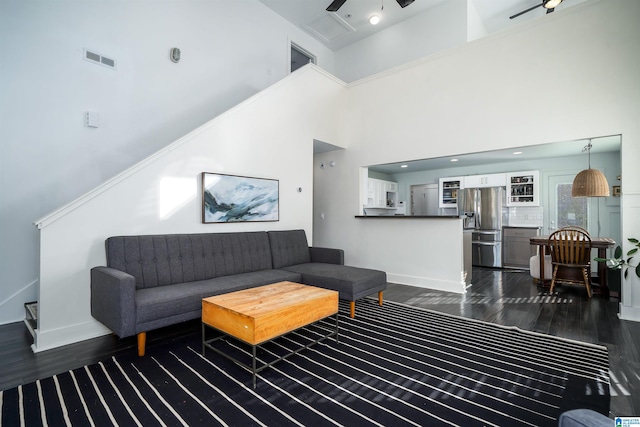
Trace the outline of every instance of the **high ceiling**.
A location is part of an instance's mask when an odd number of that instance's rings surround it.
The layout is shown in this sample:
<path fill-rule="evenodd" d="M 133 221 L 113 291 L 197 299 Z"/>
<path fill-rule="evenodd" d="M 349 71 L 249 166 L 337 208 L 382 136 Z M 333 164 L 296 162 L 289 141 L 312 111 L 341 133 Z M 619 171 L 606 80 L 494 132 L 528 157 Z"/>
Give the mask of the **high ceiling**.
<path fill-rule="evenodd" d="M 405 8 L 401 8 L 395 0 L 349 0 L 335 13 L 325 11 L 331 0 L 259 0 L 264 4 L 289 21 L 314 37 L 331 49 L 335 51 L 408 19 L 424 13 L 434 13 L 432 9 L 445 2 L 454 0 L 416 0 Z M 470 0 L 475 7 L 488 33 L 492 33 L 545 15 L 546 9 L 539 7 L 512 20 L 508 17 L 541 3 L 541 0 Z M 565 0 L 556 8 L 556 12 L 580 3 L 586 0 Z M 373 15 L 378 15 L 381 19 L 377 25 L 371 25 L 368 20 Z"/>

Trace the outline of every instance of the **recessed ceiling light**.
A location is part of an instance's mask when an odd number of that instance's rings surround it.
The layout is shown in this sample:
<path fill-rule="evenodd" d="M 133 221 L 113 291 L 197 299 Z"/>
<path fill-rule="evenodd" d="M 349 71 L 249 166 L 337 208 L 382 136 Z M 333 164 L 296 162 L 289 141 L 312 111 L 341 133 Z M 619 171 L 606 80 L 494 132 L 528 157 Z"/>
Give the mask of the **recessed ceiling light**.
<path fill-rule="evenodd" d="M 406 168 L 409 166 L 405 164 L 400 166 L 402 168 Z"/>
<path fill-rule="evenodd" d="M 459 160 L 456 158 L 454 158 L 449 161 L 453 162 L 457 162 Z"/>
<path fill-rule="evenodd" d="M 517 151 L 513 152 L 513 155 L 518 155 L 522 154 L 522 151 Z"/>
<path fill-rule="evenodd" d="M 380 21 L 380 17 L 377 15 L 372 15 L 369 19 L 370 24 L 375 25 L 377 25 Z"/>

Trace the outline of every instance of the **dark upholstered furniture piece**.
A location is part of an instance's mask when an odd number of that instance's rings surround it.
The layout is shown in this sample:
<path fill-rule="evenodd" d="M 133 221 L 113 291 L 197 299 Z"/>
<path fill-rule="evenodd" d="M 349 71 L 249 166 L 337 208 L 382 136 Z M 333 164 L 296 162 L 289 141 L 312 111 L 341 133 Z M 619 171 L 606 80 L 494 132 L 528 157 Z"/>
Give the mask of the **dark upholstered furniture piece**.
<path fill-rule="evenodd" d="M 339 291 L 340 298 L 351 301 L 351 317 L 355 316 L 355 300 L 378 291 L 379 303 L 382 304 L 382 293 L 386 286 L 386 275 L 383 271 L 344 266 L 344 252 L 338 249 L 309 247 L 304 230 L 281 231 L 109 237 L 106 241 L 107 266 L 94 267 L 91 271 L 91 311 L 93 316 L 121 337 L 138 336 L 138 354 L 144 355 L 147 331 L 201 317 L 202 298 L 277 282 L 291 281 Z"/>

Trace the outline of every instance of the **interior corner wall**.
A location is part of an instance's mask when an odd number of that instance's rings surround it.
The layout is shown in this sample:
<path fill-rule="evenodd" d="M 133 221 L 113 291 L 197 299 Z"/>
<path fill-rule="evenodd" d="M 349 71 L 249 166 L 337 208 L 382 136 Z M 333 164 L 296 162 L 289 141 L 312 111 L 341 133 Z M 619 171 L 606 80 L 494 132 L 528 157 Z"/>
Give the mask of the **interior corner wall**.
<path fill-rule="evenodd" d="M 467 41 L 471 41 L 485 36 L 489 33 L 488 32 L 479 14 L 475 5 L 475 0 L 467 0 Z"/>
<path fill-rule="evenodd" d="M 25 302 L 37 299 L 39 237 L 32 221 L 76 198 L 227 110 L 289 75 L 289 40 L 294 41 L 316 55 L 320 67 L 333 73 L 333 52 L 257 0 L 215 1 L 187 0 L 146 1 L 111 0 L 105 1 L 61 0 L 0 1 L 0 36 L 3 51 L 0 61 L 0 324 L 23 320 Z M 116 60 L 115 70 L 82 59 L 84 47 Z M 90 128 L 83 125 L 84 111 L 98 112 L 99 128 Z M 180 63 L 170 62 L 169 49 L 179 47 L 182 53 Z"/>
<path fill-rule="evenodd" d="M 343 248 L 353 264 L 366 264 L 368 259 L 382 259 L 377 268 L 389 271 L 406 252 L 420 251 L 425 268 L 436 270 L 442 267 L 433 261 L 448 242 L 427 239 L 422 245 L 403 246 L 405 235 L 395 236 L 398 244 L 386 259 L 378 256 L 391 242 L 379 240 L 377 245 L 361 245 L 362 237 L 375 232 L 366 220 L 354 218 L 359 212 L 359 167 L 482 151 L 618 134 L 622 134 L 622 238 L 640 236 L 640 196 L 640 169 L 636 166 L 640 153 L 640 80 L 640 61 L 636 51 L 640 41 L 640 29 L 635 18 L 640 15 L 640 2 L 633 0 L 607 1 L 587 1 L 516 28 L 486 37 L 375 77 L 351 84 L 349 90 L 349 155 L 345 153 L 341 173 L 327 176 L 318 196 L 328 200 L 332 195 L 341 201 L 319 226 L 324 231 L 317 234 L 317 244 Z M 640 280 L 634 277 L 623 285 L 621 315 L 640 320 Z M 349 194 L 334 195 L 336 187 Z"/>
<path fill-rule="evenodd" d="M 308 66 L 201 127 L 72 203 L 40 220 L 41 249 L 38 329 L 36 333 L 35 350 L 40 351 L 104 334 L 108 332 L 90 313 L 90 268 L 105 264 L 105 239 L 111 236 L 122 235 L 250 231 L 278 229 L 304 229 L 312 243 L 313 172 L 313 138 L 340 143 L 344 139 L 339 127 L 330 125 L 340 120 L 339 106 L 346 90 L 343 83 L 327 75 L 314 66 Z M 212 224 L 201 224 L 202 201 L 200 180 L 202 171 L 279 180 L 279 221 Z"/>
<path fill-rule="evenodd" d="M 412 61 L 440 51 L 464 44 L 467 40 L 467 0 L 449 0 L 432 7 L 427 11 L 350 45 L 335 52 L 335 75 L 344 81 L 351 82 Z"/>

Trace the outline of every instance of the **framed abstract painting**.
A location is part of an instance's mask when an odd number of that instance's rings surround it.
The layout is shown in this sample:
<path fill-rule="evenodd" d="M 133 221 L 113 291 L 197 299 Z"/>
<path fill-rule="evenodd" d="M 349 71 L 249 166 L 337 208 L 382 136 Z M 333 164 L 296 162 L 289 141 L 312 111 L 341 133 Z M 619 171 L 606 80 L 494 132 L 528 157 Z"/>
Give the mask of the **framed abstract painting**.
<path fill-rule="evenodd" d="M 249 177 L 202 172 L 202 223 L 256 222 L 279 221 L 279 181 L 274 179 L 255 178 Z"/>

